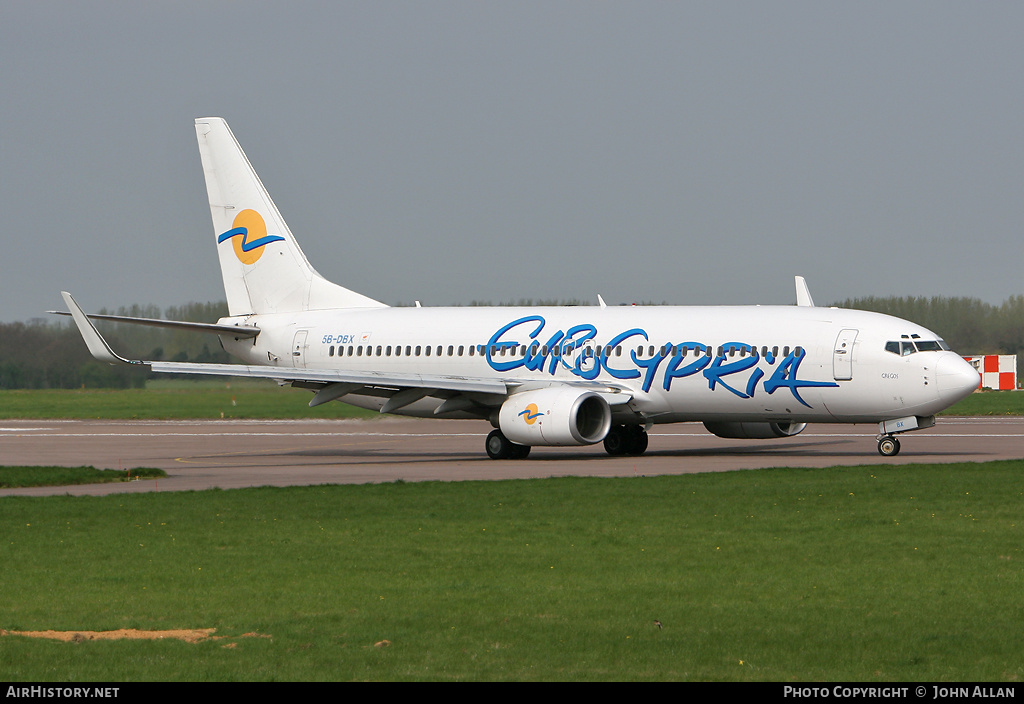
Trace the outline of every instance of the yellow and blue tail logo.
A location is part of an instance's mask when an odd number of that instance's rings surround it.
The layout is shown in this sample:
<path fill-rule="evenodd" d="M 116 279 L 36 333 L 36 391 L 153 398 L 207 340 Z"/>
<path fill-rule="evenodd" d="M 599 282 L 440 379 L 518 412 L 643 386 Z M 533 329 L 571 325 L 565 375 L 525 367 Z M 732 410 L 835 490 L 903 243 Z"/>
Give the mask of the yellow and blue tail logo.
<path fill-rule="evenodd" d="M 266 245 L 278 241 L 284 241 L 283 237 L 276 235 L 268 235 L 264 219 L 256 210 L 246 209 L 238 213 L 233 222 L 233 228 L 219 235 L 217 240 L 218 245 L 230 239 L 236 256 L 243 264 L 250 265 L 255 264 L 262 256 Z"/>

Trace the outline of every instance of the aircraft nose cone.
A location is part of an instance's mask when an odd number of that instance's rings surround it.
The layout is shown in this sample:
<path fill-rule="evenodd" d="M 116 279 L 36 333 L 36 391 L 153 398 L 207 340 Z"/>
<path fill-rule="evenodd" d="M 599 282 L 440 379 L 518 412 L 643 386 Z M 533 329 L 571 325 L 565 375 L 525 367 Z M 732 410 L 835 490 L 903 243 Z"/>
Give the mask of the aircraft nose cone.
<path fill-rule="evenodd" d="M 980 387 L 980 375 L 974 367 L 956 354 L 950 353 L 942 356 L 936 365 L 936 377 L 938 392 L 941 399 L 948 407 L 968 396 Z"/>

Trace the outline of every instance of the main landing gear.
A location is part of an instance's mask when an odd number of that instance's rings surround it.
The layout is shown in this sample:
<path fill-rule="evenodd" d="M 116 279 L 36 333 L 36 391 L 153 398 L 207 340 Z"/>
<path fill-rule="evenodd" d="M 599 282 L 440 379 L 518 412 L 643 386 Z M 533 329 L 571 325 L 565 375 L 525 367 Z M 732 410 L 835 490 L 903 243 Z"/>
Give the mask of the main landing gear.
<path fill-rule="evenodd" d="M 618 425 L 611 428 L 605 438 L 604 443 L 605 450 L 612 456 L 630 455 L 635 456 L 641 455 L 647 450 L 649 438 L 644 427 L 637 425 Z M 525 459 L 530 453 L 531 447 L 514 443 L 507 439 L 500 429 L 495 429 L 488 434 L 485 445 L 488 456 L 492 459 Z"/>
<path fill-rule="evenodd" d="M 604 447 L 608 454 L 614 456 L 628 455 L 637 456 L 642 455 L 647 449 L 649 440 L 648 435 L 644 427 L 637 425 L 617 425 L 610 429 L 604 441 Z"/>
<path fill-rule="evenodd" d="M 531 447 L 527 445 L 522 445 L 509 441 L 499 429 L 495 429 L 489 433 L 486 439 L 486 449 L 488 456 L 492 459 L 524 459 L 530 454 Z"/>

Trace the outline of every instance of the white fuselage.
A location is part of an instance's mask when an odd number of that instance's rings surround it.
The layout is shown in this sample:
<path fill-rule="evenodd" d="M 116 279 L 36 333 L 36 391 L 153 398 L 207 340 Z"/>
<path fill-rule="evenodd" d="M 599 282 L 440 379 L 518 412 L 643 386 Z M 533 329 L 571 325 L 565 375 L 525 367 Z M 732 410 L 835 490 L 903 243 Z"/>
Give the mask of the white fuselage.
<path fill-rule="evenodd" d="M 499 379 L 534 387 L 561 382 L 589 382 L 627 390 L 632 396 L 627 410 L 655 424 L 690 420 L 711 421 L 875 422 L 909 416 L 931 416 L 967 395 L 977 384 L 977 373 L 933 333 L 911 322 L 875 313 L 833 308 L 787 306 L 619 307 L 376 308 L 249 316 L 244 321 L 263 330 L 255 340 L 224 340 L 225 349 L 251 364 L 398 374 L 422 374 Z M 442 400 L 427 397 L 396 412 L 411 415 L 431 416 Z M 346 402 L 379 410 L 387 396 L 345 395 Z"/>

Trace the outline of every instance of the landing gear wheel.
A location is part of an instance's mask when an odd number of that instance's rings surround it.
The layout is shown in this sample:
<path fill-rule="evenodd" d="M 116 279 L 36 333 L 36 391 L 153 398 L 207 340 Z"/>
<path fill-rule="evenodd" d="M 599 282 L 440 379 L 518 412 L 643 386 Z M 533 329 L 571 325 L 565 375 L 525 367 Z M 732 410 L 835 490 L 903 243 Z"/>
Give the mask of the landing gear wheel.
<path fill-rule="evenodd" d="M 490 432 L 486 439 L 485 445 L 488 456 L 492 459 L 524 459 L 530 454 L 531 447 L 527 445 L 519 445 L 508 440 L 501 431 L 496 429 Z"/>
<path fill-rule="evenodd" d="M 648 449 L 649 438 L 648 434 L 644 428 L 640 426 L 634 426 L 629 429 L 627 453 L 632 456 L 640 456 Z"/>
<path fill-rule="evenodd" d="M 613 426 L 609 431 L 604 440 L 604 447 L 607 453 L 612 456 L 619 456 L 627 453 L 628 441 L 627 430 L 625 426 Z"/>
<path fill-rule="evenodd" d="M 890 436 L 884 436 L 878 440 L 878 451 L 882 456 L 891 457 L 896 456 L 900 451 L 900 442 L 896 437 Z"/>
<path fill-rule="evenodd" d="M 524 459 L 528 457 L 531 450 L 531 446 L 512 443 L 512 450 L 509 459 Z"/>
<path fill-rule="evenodd" d="M 604 441 L 604 446 L 609 455 L 616 456 L 626 455 L 637 456 L 642 455 L 648 447 L 648 434 L 642 426 L 635 425 L 627 426 L 620 425 L 611 427 Z"/>

